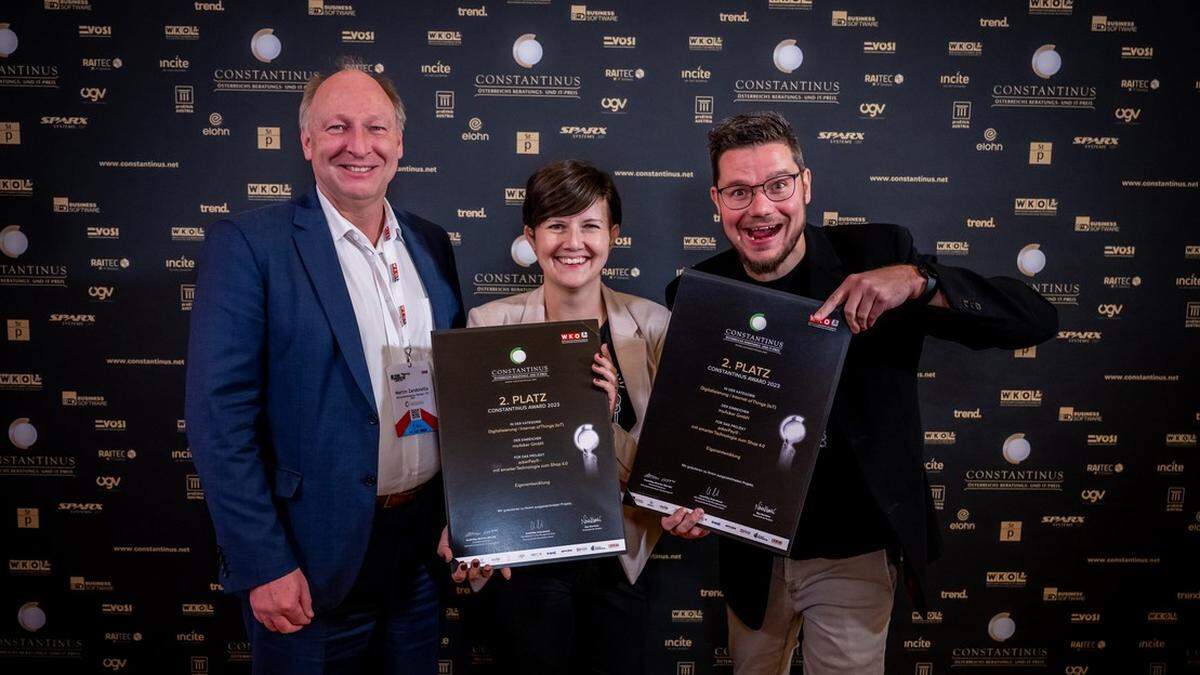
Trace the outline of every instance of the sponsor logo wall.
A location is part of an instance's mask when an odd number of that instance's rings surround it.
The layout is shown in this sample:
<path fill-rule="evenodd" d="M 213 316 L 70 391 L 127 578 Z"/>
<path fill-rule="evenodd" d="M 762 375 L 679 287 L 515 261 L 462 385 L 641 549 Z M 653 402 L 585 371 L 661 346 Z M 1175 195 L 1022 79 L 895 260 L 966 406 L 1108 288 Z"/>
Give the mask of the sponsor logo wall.
<path fill-rule="evenodd" d="M 888 221 L 909 226 L 919 248 L 944 262 L 1026 283 L 1059 307 L 1059 334 L 1034 350 L 976 352 L 930 339 L 920 368 L 925 465 L 945 552 L 931 570 L 925 608 L 898 594 L 889 637 L 888 672 L 1182 673 L 1200 670 L 1200 486 L 1195 469 L 1200 420 L 1200 185 L 1192 120 L 1200 99 L 1194 10 L 1175 3 L 1097 6 L 1077 0 L 1020 0 L 939 8 L 874 1 L 772 0 L 724 4 L 502 0 L 419 4 L 363 0 L 274 0 L 270 8 L 224 0 L 133 6 L 97 0 L 32 0 L 0 7 L 0 318 L 6 333 L 0 356 L 0 485 L 7 573 L 0 591 L 0 668 L 6 672 L 241 673 L 251 661 L 237 601 L 221 594 L 211 528 L 182 420 L 187 327 L 206 233 L 219 217 L 301 196 L 313 183 L 299 147 L 296 112 L 305 80 L 344 54 L 395 80 L 408 108 L 405 153 L 389 197 L 450 230 L 468 307 L 537 286 L 542 275 L 518 238 L 525 180 L 543 162 L 570 157 L 587 159 L 615 174 L 627 216 L 604 278 L 613 288 L 658 300 L 678 271 L 727 247 L 710 202 L 705 130 L 728 115 L 770 107 L 794 123 L 815 178 L 809 224 L 833 228 Z M 730 673 L 714 539 L 696 542 L 663 539 L 645 575 L 654 600 L 644 644 L 653 673 Z M 439 673 L 496 672 L 496 645 L 485 635 L 495 598 L 449 590 L 446 599 Z"/>

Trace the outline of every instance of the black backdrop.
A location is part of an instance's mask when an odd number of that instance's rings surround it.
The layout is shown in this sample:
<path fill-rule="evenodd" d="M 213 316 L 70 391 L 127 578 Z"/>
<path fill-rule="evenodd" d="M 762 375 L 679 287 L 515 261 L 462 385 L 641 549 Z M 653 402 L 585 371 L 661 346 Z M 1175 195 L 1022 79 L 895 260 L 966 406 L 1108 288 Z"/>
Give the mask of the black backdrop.
<path fill-rule="evenodd" d="M 1059 305 L 1062 332 L 1034 351 L 978 353 L 931 341 L 921 367 L 928 470 L 948 546 L 932 575 L 932 610 L 919 615 L 898 599 L 889 644 L 889 673 L 987 671 L 1171 673 L 1198 669 L 1200 491 L 1195 472 L 1200 405 L 1196 384 L 1200 294 L 1195 117 L 1200 90 L 1196 10 L 1182 4 L 1029 0 L 919 3 L 843 0 L 601 2 L 309 2 L 25 0 L 0 7 L 0 292 L 7 339 L 0 355 L 0 404 L 10 436 L 0 449 L 6 575 L 0 595 L 0 668 L 202 674 L 245 671 L 249 656 L 235 602 L 219 593 L 211 531 L 182 423 L 183 362 L 194 271 L 205 227 L 218 217 L 309 190 L 312 178 L 296 139 L 297 94 L 307 76 L 347 53 L 394 77 L 409 107 L 405 157 L 389 198 L 451 230 L 468 306 L 539 283 L 511 254 L 525 177 L 551 158 L 584 157 L 616 173 L 628 216 L 605 277 L 614 288 L 657 299 L 676 272 L 724 246 L 709 200 L 705 137 L 711 122 L 743 110 L 778 108 L 795 123 L 816 179 L 809 221 L 831 226 L 860 221 L 905 223 L 921 248 L 984 273 L 1021 277 Z M 655 673 L 720 673 L 729 669 L 712 542 L 663 542 L 646 574 L 657 590 L 646 645 Z M 493 658 L 476 633 L 477 599 L 458 595 L 446 609 L 442 672 L 486 670 Z"/>

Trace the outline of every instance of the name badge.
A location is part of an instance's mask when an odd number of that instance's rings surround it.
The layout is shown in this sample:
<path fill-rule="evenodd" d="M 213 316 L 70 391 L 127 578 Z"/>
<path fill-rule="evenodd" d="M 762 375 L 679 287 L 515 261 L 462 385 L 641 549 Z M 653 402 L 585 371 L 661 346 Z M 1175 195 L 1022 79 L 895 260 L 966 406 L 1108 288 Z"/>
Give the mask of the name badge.
<path fill-rule="evenodd" d="M 433 432 L 438 428 L 437 410 L 434 398 L 430 362 L 422 360 L 417 360 L 410 364 L 398 363 L 390 365 L 387 370 L 387 376 L 390 388 L 394 416 L 397 421 L 395 427 L 397 437 L 401 437 Z"/>

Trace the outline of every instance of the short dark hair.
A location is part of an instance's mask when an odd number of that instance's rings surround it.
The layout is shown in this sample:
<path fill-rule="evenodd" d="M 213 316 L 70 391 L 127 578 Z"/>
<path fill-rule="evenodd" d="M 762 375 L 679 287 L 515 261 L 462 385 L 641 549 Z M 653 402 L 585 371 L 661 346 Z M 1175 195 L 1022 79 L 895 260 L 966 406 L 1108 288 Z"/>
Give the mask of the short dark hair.
<path fill-rule="evenodd" d="M 788 121 L 779 113 L 772 111 L 759 111 L 732 116 L 723 120 L 708 133 L 708 142 L 711 164 L 713 185 L 716 186 L 719 178 L 718 162 L 722 154 L 728 150 L 777 142 L 786 143 L 800 171 L 805 169 L 805 163 L 799 143 Z"/>
<path fill-rule="evenodd" d="M 532 229 L 549 218 L 573 215 L 586 209 L 597 200 L 604 199 L 607 203 L 611 226 L 620 225 L 622 216 L 620 197 L 612 178 L 609 174 L 586 162 L 578 160 L 563 160 L 544 165 L 528 178 L 522 212 L 524 224 Z"/>

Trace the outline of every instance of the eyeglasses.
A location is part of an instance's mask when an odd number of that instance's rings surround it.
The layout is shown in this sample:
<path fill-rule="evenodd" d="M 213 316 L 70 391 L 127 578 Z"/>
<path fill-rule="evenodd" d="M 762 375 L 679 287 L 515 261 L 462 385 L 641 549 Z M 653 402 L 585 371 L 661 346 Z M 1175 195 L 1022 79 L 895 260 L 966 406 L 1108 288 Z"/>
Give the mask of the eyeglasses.
<path fill-rule="evenodd" d="M 747 208 L 752 202 L 756 191 L 760 188 L 768 199 L 774 202 L 779 202 L 789 199 L 795 192 L 797 178 L 802 172 L 774 176 L 766 182 L 755 185 L 743 185 L 737 184 L 718 189 L 717 193 L 722 204 L 727 208 L 737 210 Z"/>

